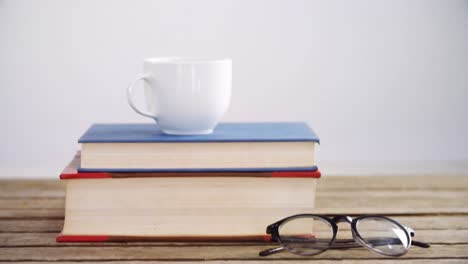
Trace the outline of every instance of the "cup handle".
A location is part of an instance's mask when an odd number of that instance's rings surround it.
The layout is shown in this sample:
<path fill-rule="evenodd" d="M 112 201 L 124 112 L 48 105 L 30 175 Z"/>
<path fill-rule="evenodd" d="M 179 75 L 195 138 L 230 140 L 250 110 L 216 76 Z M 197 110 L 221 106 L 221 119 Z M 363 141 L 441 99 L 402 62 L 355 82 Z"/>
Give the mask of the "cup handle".
<path fill-rule="evenodd" d="M 157 120 L 157 117 L 148 112 L 138 109 L 134 103 L 132 97 L 133 93 L 133 89 L 135 85 L 137 82 L 142 80 L 146 82 L 149 82 L 149 76 L 145 75 L 140 75 L 130 83 L 127 89 L 127 99 L 128 103 L 133 110 L 139 114 L 144 116 L 152 118 L 156 120 Z"/>

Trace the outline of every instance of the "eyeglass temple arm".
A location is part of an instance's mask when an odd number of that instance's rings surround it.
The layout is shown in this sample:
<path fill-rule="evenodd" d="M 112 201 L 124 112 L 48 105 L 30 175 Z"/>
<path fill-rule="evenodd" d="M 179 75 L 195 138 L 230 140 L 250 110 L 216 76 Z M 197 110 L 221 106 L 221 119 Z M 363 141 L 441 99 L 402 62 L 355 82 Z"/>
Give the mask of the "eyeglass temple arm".
<path fill-rule="evenodd" d="M 286 249 L 283 247 L 275 247 L 277 248 L 272 248 L 264 250 L 260 252 L 259 251 L 259 256 L 263 256 L 262 257 L 277 253 L 282 251 Z"/>
<path fill-rule="evenodd" d="M 329 249 L 345 249 L 356 248 L 363 247 L 352 239 L 340 239 L 335 241 L 333 245 L 331 245 Z M 392 238 L 388 238 L 382 241 L 383 238 L 376 238 L 375 241 L 371 240 L 367 241 L 376 246 L 389 244 L 389 239 L 393 244 L 400 243 L 398 239 Z M 259 256 L 266 256 L 280 252 L 286 249 L 283 247 L 278 247 L 274 248 L 268 249 L 259 252 Z M 430 244 L 424 242 L 416 241 L 412 241 L 411 245 L 420 247 L 425 248 L 429 248 Z M 324 249 L 323 246 L 320 246 L 319 249 Z M 314 240 L 320 242 L 321 239 Z M 309 244 L 311 242 L 302 241 Z M 321 240 L 326 242 L 328 240 Z"/>
<path fill-rule="evenodd" d="M 418 241 L 412 241 L 412 245 L 424 248 L 429 248 L 430 246 L 430 244 L 424 242 Z M 409 232 L 411 237 L 414 237 L 415 233 L 415 232 L 412 228 L 404 226 L 407 231 Z"/>
<path fill-rule="evenodd" d="M 411 245 L 412 244 L 414 246 L 416 246 L 424 248 L 429 248 L 430 246 L 430 244 L 424 242 L 418 241 L 412 241 Z"/>

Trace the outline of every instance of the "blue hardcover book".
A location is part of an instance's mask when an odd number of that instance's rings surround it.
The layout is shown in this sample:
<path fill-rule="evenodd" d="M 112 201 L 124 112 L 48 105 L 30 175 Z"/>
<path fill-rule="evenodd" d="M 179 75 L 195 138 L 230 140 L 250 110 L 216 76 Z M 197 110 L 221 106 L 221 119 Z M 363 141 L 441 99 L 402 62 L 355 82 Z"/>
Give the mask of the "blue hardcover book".
<path fill-rule="evenodd" d="M 78 141 L 82 144 L 80 172 L 98 171 L 121 172 L 170 171 L 285 171 L 301 170 L 308 171 L 317 169 L 315 165 L 315 147 L 319 140 L 316 134 L 305 123 L 291 122 L 271 122 L 267 123 L 222 123 L 217 126 L 212 134 L 205 135 L 179 136 L 163 134 L 156 124 L 93 124 Z"/>

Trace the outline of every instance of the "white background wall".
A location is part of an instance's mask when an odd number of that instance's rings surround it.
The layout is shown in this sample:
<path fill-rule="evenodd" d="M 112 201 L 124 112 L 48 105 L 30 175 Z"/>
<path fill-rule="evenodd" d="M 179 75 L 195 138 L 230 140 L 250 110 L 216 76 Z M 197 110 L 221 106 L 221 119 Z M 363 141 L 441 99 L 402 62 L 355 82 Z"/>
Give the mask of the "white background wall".
<path fill-rule="evenodd" d="M 429 1 L 263 1 L 258 0 L 206 1 L 44 1 L 0 0 L 0 177 L 55 177 L 79 147 L 76 141 L 89 125 L 96 122 L 152 122 L 133 112 L 126 104 L 125 89 L 129 81 L 142 70 L 142 58 L 157 56 L 231 57 L 233 61 L 233 98 L 224 121 L 306 121 L 315 128 L 322 141 L 318 155 L 320 165 L 325 174 L 424 173 L 468 173 L 468 1 L 451 0 Z"/>

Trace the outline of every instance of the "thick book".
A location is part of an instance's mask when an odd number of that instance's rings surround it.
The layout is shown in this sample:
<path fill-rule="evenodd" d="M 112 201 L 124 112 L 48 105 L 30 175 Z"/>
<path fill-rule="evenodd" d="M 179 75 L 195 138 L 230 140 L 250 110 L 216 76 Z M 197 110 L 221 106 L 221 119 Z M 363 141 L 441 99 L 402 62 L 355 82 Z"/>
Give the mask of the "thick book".
<path fill-rule="evenodd" d="M 307 171 L 316 170 L 315 157 L 315 148 L 319 141 L 317 135 L 304 123 L 280 122 L 276 123 L 220 123 L 210 135 L 182 136 L 166 135 L 154 124 L 93 124 L 79 140 L 82 145 L 81 150 L 81 163 L 79 171 L 84 172 L 90 172 L 103 171 L 108 172 L 195 171 L 205 172 L 210 171 Z"/>
<path fill-rule="evenodd" d="M 57 242 L 167 241 L 268 241 L 269 237 L 264 235 L 266 226 L 289 215 L 314 212 L 315 192 L 317 181 L 320 176 L 320 171 L 301 171 L 261 172 L 209 172 L 204 176 L 198 172 L 185 172 L 175 173 L 157 172 L 135 173 L 112 173 L 100 172 L 84 173 L 76 171 L 80 158 L 79 151 L 72 161 L 63 171 L 60 176 L 66 184 L 65 220 L 62 232 L 57 238 Z"/>

